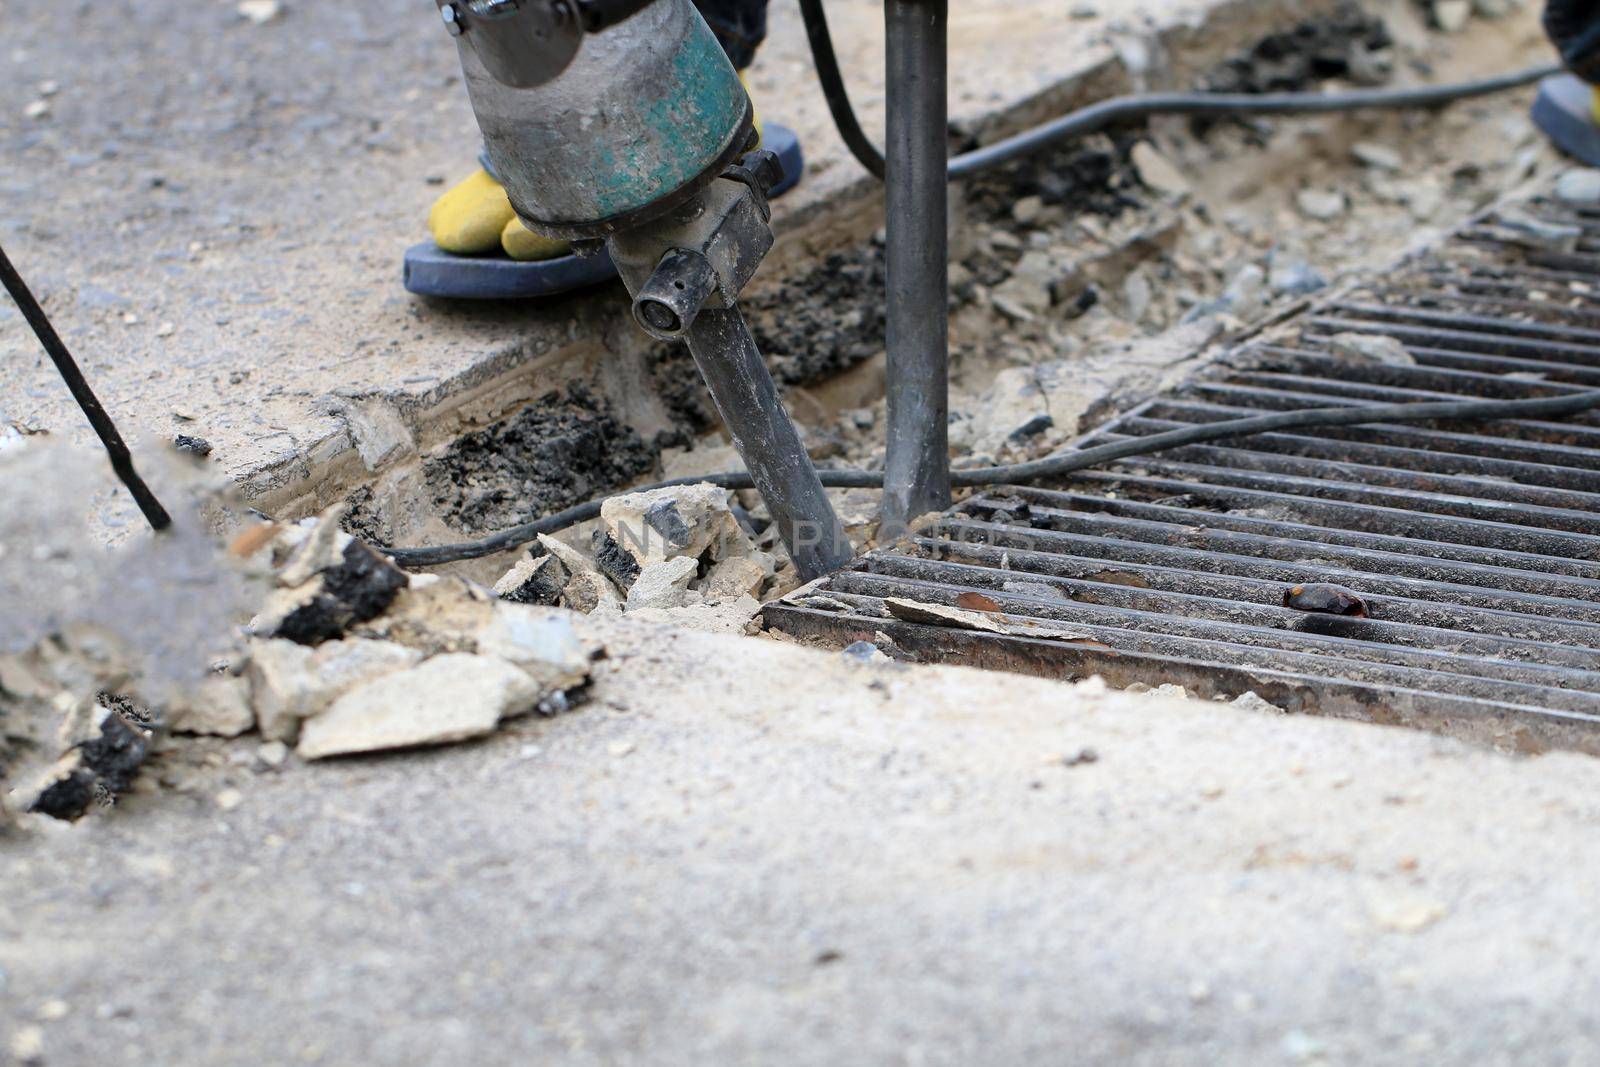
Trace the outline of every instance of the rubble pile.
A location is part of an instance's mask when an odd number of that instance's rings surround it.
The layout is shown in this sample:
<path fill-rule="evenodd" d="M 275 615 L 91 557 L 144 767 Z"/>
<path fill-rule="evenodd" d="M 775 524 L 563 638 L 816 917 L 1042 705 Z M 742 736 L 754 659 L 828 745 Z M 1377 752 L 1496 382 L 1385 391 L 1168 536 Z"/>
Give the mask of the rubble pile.
<path fill-rule="evenodd" d="M 534 712 L 552 714 L 566 709 L 588 678 L 589 663 L 598 651 L 580 642 L 567 615 L 495 597 L 469 581 L 432 575 L 408 575 L 339 528 L 343 510 L 335 507 L 312 524 L 286 528 L 250 553 L 268 571 L 275 587 L 264 610 L 248 626 L 252 636 L 240 661 L 218 676 L 238 694 L 208 705 L 229 718 L 188 717 L 177 724 L 197 732 L 237 734 L 240 720 L 231 713 L 243 703 L 252 714 L 249 722 L 266 740 L 296 744 L 296 753 L 306 759 L 457 741 L 491 732 L 505 719 Z"/>
<path fill-rule="evenodd" d="M 778 559 L 759 544 L 757 535 L 742 525 L 729 503 L 729 491 L 708 483 L 617 495 L 603 502 L 599 525 L 592 531 L 587 552 L 550 535 L 541 535 L 530 555 L 513 566 L 493 587 L 499 598 L 515 603 L 566 607 L 583 613 L 624 614 L 633 619 L 725 633 L 745 633 L 759 609 L 761 596 L 778 577 Z"/>
<path fill-rule="evenodd" d="M 505 599 L 463 579 L 406 574 L 340 528 L 342 506 L 301 524 L 256 526 L 235 537 L 229 552 L 235 569 L 264 594 L 262 611 L 239 629 L 234 651 L 185 683 L 151 686 L 138 660 L 111 628 L 81 623 L 52 634 L 24 650 L 0 655 L 0 784 L 7 818 L 27 812 L 74 820 L 126 790 L 162 732 L 232 738 L 256 731 L 280 763 L 290 747 L 305 760 L 445 743 L 485 735 L 517 715 L 560 713 L 580 699 L 599 649 L 577 637 L 570 613 Z"/>

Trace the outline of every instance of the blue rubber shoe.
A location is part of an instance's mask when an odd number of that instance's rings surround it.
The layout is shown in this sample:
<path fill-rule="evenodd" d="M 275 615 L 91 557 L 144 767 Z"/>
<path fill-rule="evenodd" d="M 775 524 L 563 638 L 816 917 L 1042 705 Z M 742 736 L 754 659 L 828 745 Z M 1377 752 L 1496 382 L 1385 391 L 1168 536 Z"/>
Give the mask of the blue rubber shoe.
<path fill-rule="evenodd" d="M 543 261 L 516 261 L 502 254 L 466 256 L 445 252 L 430 240 L 408 247 L 403 262 L 403 287 L 417 295 L 454 299 L 524 299 L 554 296 L 597 285 L 617 277 L 616 269 L 605 251 L 589 256 L 567 255 Z M 784 178 L 769 194 L 774 199 L 797 185 L 804 171 L 804 159 L 798 135 L 790 128 L 771 122 L 764 124 L 762 147 L 775 152 L 783 164 Z"/>
<path fill-rule="evenodd" d="M 1536 126 L 1564 153 L 1588 165 L 1600 167 L 1600 126 L 1596 122 L 1594 112 L 1594 87 L 1573 74 L 1557 74 L 1544 79 L 1540 84 L 1537 98 L 1532 109 L 1532 118 Z"/>

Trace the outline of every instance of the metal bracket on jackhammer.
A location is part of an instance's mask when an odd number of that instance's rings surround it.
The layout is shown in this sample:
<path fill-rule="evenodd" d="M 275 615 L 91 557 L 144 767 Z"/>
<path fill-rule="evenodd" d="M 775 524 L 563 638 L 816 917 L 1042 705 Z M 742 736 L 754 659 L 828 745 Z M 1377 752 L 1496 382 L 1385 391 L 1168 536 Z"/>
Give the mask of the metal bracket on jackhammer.
<path fill-rule="evenodd" d="M 767 190 L 783 177 L 781 164 L 772 152 L 758 151 L 747 155 L 682 207 L 655 222 L 611 236 L 609 244 L 612 257 L 630 292 L 635 294 L 635 316 L 642 328 L 662 340 L 679 340 L 701 308 L 731 308 L 773 244 Z"/>

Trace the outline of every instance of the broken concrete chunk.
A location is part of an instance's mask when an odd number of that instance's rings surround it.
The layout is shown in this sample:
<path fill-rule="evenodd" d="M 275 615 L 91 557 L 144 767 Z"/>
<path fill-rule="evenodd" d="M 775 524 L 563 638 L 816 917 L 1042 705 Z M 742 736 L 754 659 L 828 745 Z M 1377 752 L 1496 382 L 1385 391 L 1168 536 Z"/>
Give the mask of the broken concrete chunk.
<path fill-rule="evenodd" d="M 728 491 L 706 482 L 694 485 L 670 487 L 612 497 L 603 502 L 601 516 L 607 536 L 640 566 L 680 556 L 698 558 L 709 553 L 712 561 L 745 552 L 746 540 L 727 503 Z M 601 570 L 617 581 L 602 562 Z"/>
<path fill-rule="evenodd" d="M 1404 166 L 1403 158 L 1398 151 L 1388 146 L 1371 142 L 1359 142 L 1351 146 L 1351 154 L 1357 161 L 1370 168 L 1390 172 L 1400 172 Z"/>
<path fill-rule="evenodd" d="M 1497 235 L 1515 245 L 1572 254 L 1583 235 L 1583 228 L 1578 225 L 1539 218 L 1523 210 L 1502 207 L 1495 215 L 1493 228 Z"/>
<path fill-rule="evenodd" d="M 350 626 L 373 619 L 385 611 L 408 582 L 406 574 L 361 542 L 352 540 L 345 547 L 337 564 L 321 571 L 321 589 L 308 600 L 288 613 L 277 626 L 274 635 L 308 645 L 314 645 L 344 633 Z"/>
<path fill-rule="evenodd" d="M 1243 710 L 1267 714 L 1285 714 L 1285 709 L 1268 701 L 1253 691 L 1247 691 L 1230 702 L 1231 706 Z"/>
<path fill-rule="evenodd" d="M 602 612 L 621 611 L 622 603 L 615 586 L 599 572 L 586 570 L 574 574 L 563 591 L 562 605 L 573 610 L 587 614 Z"/>
<path fill-rule="evenodd" d="M 552 536 L 545 534 L 539 534 L 537 539 L 540 546 L 550 555 L 562 563 L 571 574 L 576 574 L 582 571 L 595 569 L 594 561 L 572 546 Z"/>
<path fill-rule="evenodd" d="M 406 669 L 421 660 L 420 652 L 388 641 L 354 638 L 326 643 L 314 650 L 279 638 L 253 642 L 249 675 L 251 698 L 261 735 L 268 740 L 293 742 L 302 720 L 320 712 L 346 691 L 381 676 Z"/>
<path fill-rule="evenodd" d="M 479 653 L 507 661 L 519 667 L 539 684 L 541 699 L 553 693 L 574 689 L 587 682 L 591 663 L 601 649 L 581 641 L 574 628 L 571 615 L 563 611 L 501 602 L 496 605 L 493 616 L 477 637 Z"/>
<path fill-rule="evenodd" d="M 753 557 L 733 557 L 721 561 L 713 566 L 701 586 L 701 590 L 708 599 L 719 599 L 736 597 L 741 595 L 757 597 L 769 576 L 769 570 Z"/>
<path fill-rule="evenodd" d="M 85 814 L 96 801 L 110 803 L 132 783 L 148 751 L 150 731 L 113 708 L 102 708 L 92 735 L 77 744 L 38 780 L 20 790 L 25 810 L 65 820 L 74 820 Z"/>
<path fill-rule="evenodd" d="M 304 584 L 321 571 L 338 565 L 347 546 L 354 540 L 340 528 L 340 523 L 347 510 L 345 504 L 337 504 L 324 511 L 310 527 L 276 578 L 280 586 L 294 588 Z"/>
<path fill-rule="evenodd" d="M 424 655 L 476 650 L 475 635 L 489 622 L 497 601 L 480 587 L 455 577 L 438 577 L 433 581 L 401 590 L 389 610 L 363 630 L 368 633 L 421 651 Z"/>
<path fill-rule="evenodd" d="M 317 714 L 337 697 L 352 688 L 378 677 L 408 668 L 421 660 L 422 654 L 418 651 L 390 641 L 365 638 L 349 638 L 321 645 L 306 663 L 312 677 L 306 715 Z"/>
<path fill-rule="evenodd" d="M 296 752 L 307 759 L 453 742 L 493 732 L 502 717 L 529 711 L 539 699 L 539 686 L 527 673 L 505 660 L 485 655 L 444 654 L 405 671 L 378 678 L 348 692 L 325 711 L 304 723 Z"/>
<path fill-rule="evenodd" d="M 1464 29 L 1471 17 L 1473 9 L 1471 0 L 1436 0 L 1433 9 L 1433 19 L 1438 28 L 1445 33 L 1457 33 Z"/>
<path fill-rule="evenodd" d="M 591 545 L 597 568 L 621 590 L 626 591 L 639 575 L 640 563 L 633 555 L 622 549 L 616 539 L 604 529 L 598 529 L 593 532 Z"/>
<path fill-rule="evenodd" d="M 734 598 L 669 608 L 652 608 L 629 612 L 630 619 L 713 633 L 738 634 L 749 632 L 752 621 L 760 609 L 760 603 L 748 595 Z"/>
<path fill-rule="evenodd" d="M 1059 274 L 1053 258 L 1044 250 L 1032 250 L 1024 254 L 1013 270 L 1011 276 L 993 289 L 992 296 L 995 305 L 1015 318 L 1026 320 L 1046 313 L 1051 305 L 1051 286 Z M 1021 310 L 1020 316 L 1008 307 Z"/>
<path fill-rule="evenodd" d="M 682 606 L 687 596 L 688 584 L 698 573 L 698 561 L 695 557 L 680 556 L 674 558 L 645 565 L 627 594 L 626 607 L 628 611 L 657 608 L 670 608 Z"/>
<path fill-rule="evenodd" d="M 172 733 L 233 737 L 245 732 L 255 725 L 255 716 L 250 704 L 250 685 L 246 679 L 229 673 L 213 673 L 168 705 L 166 716 L 167 727 Z"/>
<path fill-rule="evenodd" d="M 901 598 L 889 597 L 884 602 L 892 616 L 908 622 L 1001 634 L 1005 634 L 1009 631 L 1003 624 L 984 613 Z"/>
<path fill-rule="evenodd" d="M 260 732 L 268 740 L 293 741 L 300 720 L 308 714 L 312 677 L 309 666 L 312 649 L 281 638 L 252 642 L 251 658 L 247 673 L 250 685 L 251 699 Z"/>
<path fill-rule="evenodd" d="M 1388 336 L 1346 332 L 1333 335 L 1329 340 L 1330 351 L 1336 356 L 1354 361 L 1405 366 L 1415 366 L 1416 360 L 1399 340 Z"/>
<path fill-rule="evenodd" d="M 1340 192 L 1331 190 L 1303 189 L 1296 194 L 1296 203 L 1301 213 L 1311 219 L 1321 221 L 1333 220 L 1344 214 L 1347 204 L 1344 195 Z"/>
<path fill-rule="evenodd" d="M 522 559 L 494 585 L 494 593 L 508 602 L 551 606 L 558 603 L 570 577 L 567 569 L 555 556 L 546 555 Z"/>
<path fill-rule="evenodd" d="M 1140 141 L 1131 150 L 1130 159 L 1141 182 L 1155 192 L 1173 198 L 1178 198 L 1188 194 L 1191 188 L 1189 181 L 1174 163 L 1147 141 Z"/>

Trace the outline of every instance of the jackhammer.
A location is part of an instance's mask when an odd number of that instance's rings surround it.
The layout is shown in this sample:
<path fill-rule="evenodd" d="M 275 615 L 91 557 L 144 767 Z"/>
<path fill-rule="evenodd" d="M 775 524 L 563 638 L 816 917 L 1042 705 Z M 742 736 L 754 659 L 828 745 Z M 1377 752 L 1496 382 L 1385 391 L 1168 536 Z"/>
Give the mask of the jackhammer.
<path fill-rule="evenodd" d="M 576 251 L 596 254 L 604 244 L 631 295 L 635 321 L 652 338 L 685 342 L 801 576 L 808 580 L 847 565 L 853 551 L 736 303 L 773 242 L 767 193 L 783 175 L 775 154 L 754 148 L 753 106 L 729 60 L 690 0 L 436 0 L 447 30 L 456 38 L 467 87 L 488 155 L 519 217 L 533 232 L 573 241 Z"/>

